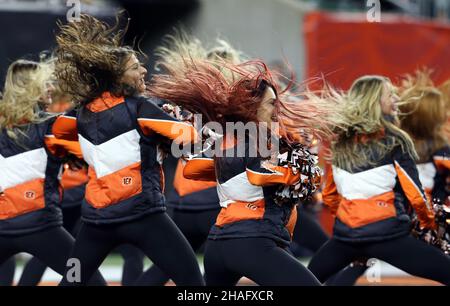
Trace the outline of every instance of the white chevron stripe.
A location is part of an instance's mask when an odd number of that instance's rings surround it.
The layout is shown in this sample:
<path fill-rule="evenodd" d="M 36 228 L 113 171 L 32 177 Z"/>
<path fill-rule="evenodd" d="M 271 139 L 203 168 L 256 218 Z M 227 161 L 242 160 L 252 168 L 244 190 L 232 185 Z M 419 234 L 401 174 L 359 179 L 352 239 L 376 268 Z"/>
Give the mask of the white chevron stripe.
<path fill-rule="evenodd" d="M 140 137 L 139 133 L 134 129 L 99 145 L 94 145 L 80 134 L 79 135 L 79 140 L 83 155 L 84 158 L 89 165 L 94 168 L 97 178 L 99 178 L 115 172 L 141 160 L 140 147 L 139 143 Z"/>
<path fill-rule="evenodd" d="M 227 207 L 231 203 L 238 201 L 253 202 L 264 198 L 263 189 L 259 186 L 252 185 L 248 180 L 246 172 L 240 174 L 235 176 L 222 184 L 217 183 L 217 189 L 221 207 Z"/>
<path fill-rule="evenodd" d="M 29 181 L 40 178 L 45 178 L 45 173 L 47 165 L 47 154 L 44 148 L 40 148 L 11 156 L 6 158 L 0 155 L 0 191 Z"/>
<path fill-rule="evenodd" d="M 396 174 L 395 167 L 391 164 L 390 164 L 355 173 L 351 173 L 340 168 L 333 166 L 333 175 L 336 186 L 339 193 L 341 195 L 345 198 L 350 200 L 357 199 L 366 199 L 381 194 L 392 191 L 396 183 Z"/>

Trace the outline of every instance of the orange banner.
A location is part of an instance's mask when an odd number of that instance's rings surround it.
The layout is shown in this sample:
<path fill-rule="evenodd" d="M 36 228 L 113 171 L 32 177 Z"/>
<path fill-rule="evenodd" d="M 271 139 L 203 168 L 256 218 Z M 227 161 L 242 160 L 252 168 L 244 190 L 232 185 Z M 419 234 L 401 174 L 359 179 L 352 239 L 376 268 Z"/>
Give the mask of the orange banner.
<path fill-rule="evenodd" d="M 442 23 L 423 21 L 409 17 L 386 14 L 382 15 L 382 23 L 368 22 L 364 14 L 311 12 L 305 16 L 304 25 L 306 48 L 306 78 L 317 77 L 323 77 L 337 88 L 348 89 L 354 80 L 360 76 L 368 74 L 378 74 L 390 77 L 394 84 L 403 75 L 425 66 L 434 70 L 433 77 L 434 81 L 439 84 L 450 77 L 450 26 Z"/>

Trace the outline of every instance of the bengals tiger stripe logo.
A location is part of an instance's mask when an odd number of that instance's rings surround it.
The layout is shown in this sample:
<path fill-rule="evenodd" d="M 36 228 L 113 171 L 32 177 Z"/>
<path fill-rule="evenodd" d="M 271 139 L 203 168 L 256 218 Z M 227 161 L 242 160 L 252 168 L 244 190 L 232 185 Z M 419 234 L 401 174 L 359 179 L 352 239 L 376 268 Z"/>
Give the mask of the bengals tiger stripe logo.
<path fill-rule="evenodd" d="M 24 196 L 25 199 L 30 200 L 34 200 L 36 196 L 36 193 L 33 191 L 25 191 Z"/>
<path fill-rule="evenodd" d="M 377 204 L 379 207 L 383 207 L 384 208 L 388 207 L 388 204 L 386 202 L 382 201 L 378 201 Z"/>
<path fill-rule="evenodd" d="M 246 206 L 248 209 L 256 211 L 254 210 L 257 210 L 258 207 L 255 205 L 251 203 L 248 203 Z"/>
<path fill-rule="evenodd" d="M 132 177 L 123 177 L 122 180 L 122 185 L 124 186 L 128 186 L 132 185 L 133 181 Z"/>

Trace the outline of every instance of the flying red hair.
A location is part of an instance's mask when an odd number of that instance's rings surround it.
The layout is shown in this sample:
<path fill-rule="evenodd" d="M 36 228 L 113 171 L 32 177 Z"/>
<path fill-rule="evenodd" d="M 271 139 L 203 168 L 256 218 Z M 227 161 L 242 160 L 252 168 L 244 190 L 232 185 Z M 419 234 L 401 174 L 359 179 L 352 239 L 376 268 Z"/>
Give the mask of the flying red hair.
<path fill-rule="evenodd" d="M 296 101 L 289 101 L 283 96 L 292 84 L 291 81 L 285 89 L 281 90 L 273 75 L 273 74 L 262 60 L 253 60 L 238 64 L 234 64 L 227 62 L 212 62 L 208 60 L 182 57 L 178 62 L 160 60 L 160 67 L 164 69 L 165 73 L 154 76 L 149 91 L 151 95 L 170 101 L 185 108 L 194 113 L 199 113 L 206 117 L 207 121 L 218 121 L 224 128 L 226 122 L 241 122 L 246 123 L 252 121 L 257 122 L 257 112 L 262 100 L 261 98 L 265 89 L 269 87 L 273 88 L 277 96 L 276 105 L 277 120 L 280 124 L 281 129 L 280 134 L 290 141 L 301 139 L 301 133 L 308 133 L 320 138 L 331 133 L 333 107 L 328 104 L 307 99 Z M 232 71 L 233 79 L 227 78 L 222 72 L 224 68 Z"/>

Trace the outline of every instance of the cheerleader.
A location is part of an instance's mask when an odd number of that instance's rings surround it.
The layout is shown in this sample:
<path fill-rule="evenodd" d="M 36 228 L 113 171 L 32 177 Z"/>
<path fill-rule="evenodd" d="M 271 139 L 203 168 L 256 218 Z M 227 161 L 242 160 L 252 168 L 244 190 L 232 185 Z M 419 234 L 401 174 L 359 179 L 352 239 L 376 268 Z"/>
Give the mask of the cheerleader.
<path fill-rule="evenodd" d="M 351 262 L 360 258 L 377 258 L 393 265 L 413 275 L 431 279 L 446 284 L 450 284 L 450 260 L 443 252 L 410 235 L 411 229 L 410 210 L 414 210 L 423 229 L 433 231 L 436 227 L 433 210 L 422 188 L 414 160 L 417 156 L 413 143 L 409 135 L 397 126 L 397 106 L 398 98 L 389 79 L 379 76 L 366 76 L 356 79 L 346 96 L 332 91 L 328 100 L 341 100 L 343 104 L 341 115 L 344 119 L 342 124 L 335 129 L 336 137 L 331 145 L 332 165 L 328 170 L 323 195 L 323 202 L 329 206 L 336 217 L 332 238 L 315 254 L 308 266 L 320 281 L 324 281 Z"/>
<path fill-rule="evenodd" d="M 86 184 L 88 180 L 87 167 L 85 163 L 79 160 L 77 167 L 71 167 L 68 162 L 63 165 L 63 171 L 60 180 L 60 184 L 63 190 L 61 207 L 63 215 L 63 227 L 74 237 L 76 237 L 80 224 L 81 208 L 81 204 L 84 198 Z M 131 285 L 141 276 L 143 268 L 143 255 L 141 251 L 131 245 L 121 245 L 117 249 L 124 259 L 122 278 L 121 285 Z M 34 286 L 38 285 L 47 267 L 37 257 L 33 257 L 26 263 L 17 286 Z M 70 97 L 66 96 L 56 85 L 52 92 L 51 97 L 51 103 L 43 105 L 45 110 L 49 113 L 60 114 L 66 111 L 73 109 L 73 105 L 70 101 Z"/>
<path fill-rule="evenodd" d="M 401 117 L 401 128 L 410 134 L 419 157 L 417 165 L 420 181 L 430 200 L 443 204 L 447 201 L 449 194 L 449 190 L 446 190 L 446 181 L 450 174 L 450 149 L 443 130 L 444 125 L 447 119 L 445 104 L 442 94 L 439 90 L 430 86 L 424 86 L 417 85 L 405 90 L 402 94 L 402 100 L 407 102 L 399 108 L 406 115 Z"/>
<path fill-rule="evenodd" d="M 51 63 L 40 63 L 24 60 L 16 60 L 8 69 L 3 95 L 0 101 L 0 169 L 1 175 L 0 182 L 0 264 L 18 252 L 30 253 L 58 273 L 62 275 L 66 267 L 66 263 L 75 240 L 62 226 L 62 218 L 58 177 L 63 159 L 69 152 L 81 156 L 79 146 L 73 142 L 61 142 L 55 139 L 51 130 L 55 118 L 39 111 L 38 104 L 49 100 L 53 70 Z M 106 284 L 97 271 L 92 280 L 92 284 Z"/>
<path fill-rule="evenodd" d="M 60 26 L 60 32 L 57 36 L 57 76 L 63 91 L 69 93 L 79 106 L 78 110 L 59 117 L 53 129 L 57 138 L 79 140 L 84 160 L 89 164 L 88 175 L 89 179 L 82 208 L 82 224 L 71 257 L 79 260 L 81 264 L 81 282 L 72 284 L 85 284 L 110 251 L 118 245 L 126 243 L 136 245 L 178 285 L 200 285 L 204 284 L 193 250 L 182 234 L 165 212 L 162 163 L 159 145 L 163 138 L 174 140 L 178 143 L 186 144 L 197 140 L 196 131 L 192 126 L 175 120 L 157 107 L 155 99 L 149 99 L 139 95 L 145 88 L 146 71 L 131 48 L 120 46 L 124 33 L 88 15 L 82 15 L 80 21 Z M 66 285 L 70 284 L 66 275 L 61 284 Z"/>
<path fill-rule="evenodd" d="M 296 202 L 286 198 L 282 202 L 276 193 L 300 182 L 300 174 L 289 167 L 284 167 L 260 156 L 266 143 L 255 144 L 252 140 L 259 137 L 248 135 L 239 140 L 233 133 L 225 133 L 221 139 L 221 144 L 215 144 L 222 154 L 210 158 L 201 155 L 187 162 L 184 172 L 184 176 L 191 179 L 216 181 L 220 204 L 222 208 L 209 234 L 205 250 L 205 278 L 207 285 L 235 285 L 241 277 L 245 276 L 261 285 L 320 285 L 316 278 L 292 256 L 288 249 L 296 219 Z M 283 127 L 278 133 L 286 144 L 291 143 L 291 139 L 299 139 L 298 131 L 302 128 L 316 134 L 320 131 L 326 131 L 327 124 L 333 124 L 329 105 L 304 101 L 300 105 L 283 101 L 277 86 L 265 64 L 260 61 L 252 61 L 236 65 L 228 63 L 216 64 L 192 58 L 182 58 L 180 62 L 164 61 L 160 64 L 166 73 L 155 76 L 150 90 L 155 96 L 172 101 L 193 112 L 200 112 L 206 120 L 218 123 L 225 130 L 226 123 L 258 123 L 264 126 L 269 126 L 278 119 Z M 236 77 L 231 80 L 223 76 L 222 69 L 229 69 Z M 269 134 L 274 134 L 277 130 L 269 130 Z M 244 156 L 237 156 L 240 151 Z"/>
<path fill-rule="evenodd" d="M 198 252 L 207 240 L 209 231 L 215 220 L 220 210 L 219 200 L 216 188 L 216 182 L 199 181 L 187 179 L 182 175 L 186 164 L 180 159 L 177 163 L 173 183 L 174 189 L 167 195 L 167 206 L 171 217 L 186 237 L 194 251 Z M 241 53 L 233 48 L 226 42 L 222 40 L 218 40 L 217 45 L 208 51 L 203 46 L 199 40 L 180 33 L 179 35 L 173 36 L 167 38 L 171 48 L 163 47 L 158 48 L 156 54 L 165 61 L 177 61 L 177 59 L 184 57 L 193 57 L 207 59 L 213 63 L 215 61 L 226 61 L 232 63 L 240 63 L 242 57 Z M 164 285 L 169 279 L 155 264 L 141 276 L 136 285 Z"/>

